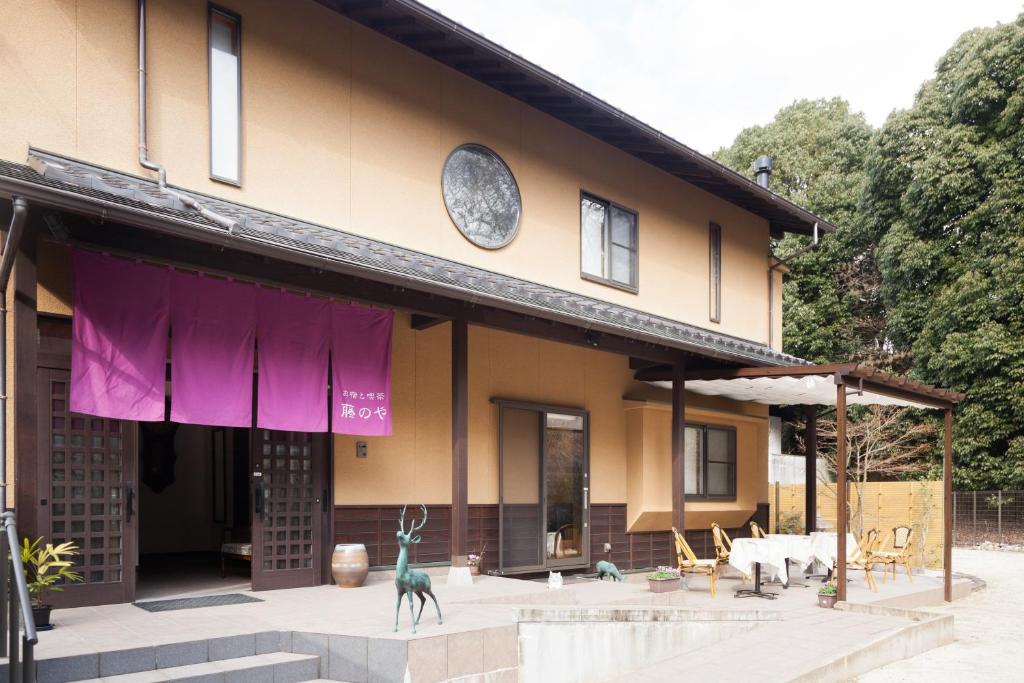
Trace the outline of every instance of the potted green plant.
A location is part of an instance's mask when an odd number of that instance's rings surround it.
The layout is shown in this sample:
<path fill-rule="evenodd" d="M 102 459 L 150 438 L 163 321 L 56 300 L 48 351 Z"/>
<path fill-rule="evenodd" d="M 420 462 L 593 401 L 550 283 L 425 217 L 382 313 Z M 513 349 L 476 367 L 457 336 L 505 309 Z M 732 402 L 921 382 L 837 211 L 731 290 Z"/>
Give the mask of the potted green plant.
<path fill-rule="evenodd" d="M 44 602 L 49 591 L 63 591 L 61 583 L 81 581 L 82 576 L 70 568 L 74 565 L 68 558 L 77 556 L 79 548 L 72 542 L 66 542 L 55 546 L 49 543 L 43 544 L 43 537 L 30 542 L 28 538 L 23 539 L 21 550 L 21 557 L 26 577 L 36 629 L 47 629 L 52 628 L 50 621 L 51 606 Z"/>
<path fill-rule="evenodd" d="M 821 608 L 833 608 L 837 600 L 837 587 L 830 583 L 821 587 L 818 591 L 818 603 Z"/>
<path fill-rule="evenodd" d="M 650 591 L 654 593 L 660 593 L 678 590 L 680 586 L 681 573 L 677 568 L 665 566 L 660 566 L 653 572 L 646 575 Z"/>

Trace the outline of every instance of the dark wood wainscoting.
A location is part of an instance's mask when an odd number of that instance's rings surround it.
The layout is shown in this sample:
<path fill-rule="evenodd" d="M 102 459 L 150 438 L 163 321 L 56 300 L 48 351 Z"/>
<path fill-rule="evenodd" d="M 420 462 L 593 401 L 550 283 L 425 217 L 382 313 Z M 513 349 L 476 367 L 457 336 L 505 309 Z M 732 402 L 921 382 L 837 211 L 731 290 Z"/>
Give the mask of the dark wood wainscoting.
<path fill-rule="evenodd" d="M 468 553 L 479 554 L 483 549 L 484 555 L 481 570 L 483 574 L 498 568 L 498 506 L 494 504 L 479 504 L 477 505 L 469 505 L 468 544 Z"/>
<path fill-rule="evenodd" d="M 601 560 L 610 560 L 620 569 L 644 569 L 662 565 L 675 566 L 675 550 L 671 532 L 639 532 L 627 533 L 626 528 L 626 504 L 591 504 L 591 567 Z M 716 556 L 710 530 L 690 530 L 685 533 L 687 541 L 698 557 L 707 558 Z M 750 537 L 748 523 L 739 528 L 725 529 L 731 538 Z M 767 528 L 767 505 L 759 506 L 757 512 L 751 517 Z M 612 549 L 609 554 L 604 548 L 605 543 L 610 543 Z"/>
<path fill-rule="evenodd" d="M 395 534 L 398 530 L 401 505 L 361 506 L 335 506 L 335 543 L 361 543 L 366 546 L 371 566 L 393 566 L 397 563 L 398 546 Z M 419 533 L 422 538 L 421 542 L 410 546 L 409 561 L 413 563 L 425 563 L 448 562 L 451 556 L 450 547 L 451 505 L 428 505 L 428 523 Z M 406 514 L 406 528 L 413 520 L 421 517 L 420 507 L 409 505 Z"/>
<path fill-rule="evenodd" d="M 621 569 L 642 569 L 675 563 L 675 551 L 670 532 L 626 532 L 626 504 L 591 504 L 591 569 L 597 561 L 608 559 Z M 398 548 L 395 538 L 401 506 L 335 506 L 335 543 L 363 543 L 367 548 L 371 566 L 393 566 L 397 559 Z M 469 508 L 468 551 L 475 554 L 485 550 L 482 568 L 483 573 L 497 569 L 498 553 L 498 506 L 494 504 L 470 504 Z M 422 542 L 411 547 L 410 561 L 414 563 L 448 562 L 450 558 L 450 521 L 451 507 L 447 505 L 430 505 L 428 524 L 421 532 Z M 698 557 L 714 557 L 714 548 L 709 529 L 686 531 L 686 538 Z M 751 517 L 767 529 L 768 505 L 763 503 Z M 726 530 L 731 538 L 749 537 L 749 525 Z M 407 513 L 407 524 L 412 520 L 414 510 L 418 517 L 419 509 L 410 507 Z M 604 543 L 611 543 L 611 554 L 604 551 Z"/>

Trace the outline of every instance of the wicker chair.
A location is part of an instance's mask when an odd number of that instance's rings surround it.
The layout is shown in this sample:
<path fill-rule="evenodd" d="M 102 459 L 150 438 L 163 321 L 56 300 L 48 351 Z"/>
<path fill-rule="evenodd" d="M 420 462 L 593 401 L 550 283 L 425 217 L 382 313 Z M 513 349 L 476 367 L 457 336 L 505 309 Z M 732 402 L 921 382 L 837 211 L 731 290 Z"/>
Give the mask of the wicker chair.
<path fill-rule="evenodd" d="M 851 567 L 859 568 L 864 571 L 866 584 L 870 590 L 877 592 L 878 588 L 871 571 L 873 564 L 874 553 L 876 552 L 879 538 L 879 532 L 875 529 L 871 529 L 863 534 L 858 544 L 856 556 L 850 563 Z"/>
<path fill-rule="evenodd" d="M 676 549 L 678 568 L 682 574 L 706 574 L 709 578 L 711 597 L 716 597 L 716 585 L 719 563 L 718 559 L 698 559 L 684 538 L 675 527 L 672 527 Z"/>
<path fill-rule="evenodd" d="M 749 525 L 751 533 L 751 538 L 765 538 L 766 536 L 765 532 L 761 526 L 758 522 L 754 520 L 750 520 Z"/>
<path fill-rule="evenodd" d="M 892 550 L 874 550 L 868 559 L 874 564 L 883 564 L 883 582 L 889 567 L 887 566 L 892 565 L 892 577 L 895 582 L 897 565 L 904 565 L 909 582 L 913 581 L 912 575 L 913 529 L 908 526 L 902 525 L 894 528 L 890 535 L 892 542 Z"/>
<path fill-rule="evenodd" d="M 712 538 L 716 552 L 716 558 L 720 564 L 727 564 L 729 560 L 729 555 L 731 551 L 732 542 L 727 533 L 716 523 L 712 523 L 711 528 Z"/>

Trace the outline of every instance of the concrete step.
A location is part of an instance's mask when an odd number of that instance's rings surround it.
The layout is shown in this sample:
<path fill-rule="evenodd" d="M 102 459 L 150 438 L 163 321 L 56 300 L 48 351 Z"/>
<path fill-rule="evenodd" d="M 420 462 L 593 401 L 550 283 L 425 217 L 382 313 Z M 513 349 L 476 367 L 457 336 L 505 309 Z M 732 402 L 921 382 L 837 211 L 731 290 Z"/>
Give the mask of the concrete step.
<path fill-rule="evenodd" d="M 213 638 L 118 650 L 63 656 L 37 657 L 37 671 L 39 683 L 60 683 L 96 679 L 134 673 L 145 673 L 157 670 L 249 657 L 271 653 L 291 651 L 291 632 L 269 631 Z"/>
<path fill-rule="evenodd" d="M 318 680 L 320 673 L 320 660 L 319 656 L 279 652 L 212 661 L 169 668 L 150 670 L 92 679 L 87 679 L 82 683 L 157 683 L 169 681 L 177 681 L 193 683 L 301 683 Z"/>

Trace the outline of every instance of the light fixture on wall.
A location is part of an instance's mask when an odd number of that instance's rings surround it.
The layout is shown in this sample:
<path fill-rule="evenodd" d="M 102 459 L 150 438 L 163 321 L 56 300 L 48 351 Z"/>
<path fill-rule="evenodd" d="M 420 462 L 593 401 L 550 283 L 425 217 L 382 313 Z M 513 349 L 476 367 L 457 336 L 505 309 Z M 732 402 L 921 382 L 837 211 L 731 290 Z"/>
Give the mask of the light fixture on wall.
<path fill-rule="evenodd" d="M 599 344 L 599 336 L 597 332 L 588 331 L 585 335 L 585 342 L 592 347 L 597 348 Z"/>

